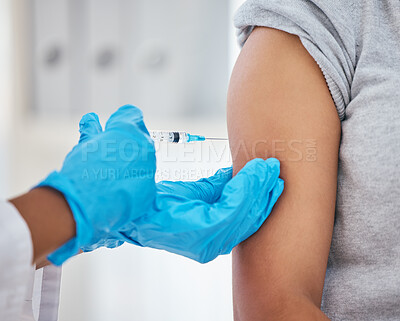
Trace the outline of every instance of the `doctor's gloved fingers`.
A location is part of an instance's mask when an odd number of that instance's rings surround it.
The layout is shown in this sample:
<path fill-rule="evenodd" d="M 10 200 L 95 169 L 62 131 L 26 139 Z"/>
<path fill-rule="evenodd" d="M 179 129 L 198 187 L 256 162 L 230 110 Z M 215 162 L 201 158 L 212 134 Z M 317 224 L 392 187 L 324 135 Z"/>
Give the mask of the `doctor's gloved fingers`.
<path fill-rule="evenodd" d="M 275 188 L 277 182 L 279 178 L 280 172 L 280 162 L 278 159 L 274 158 L 270 158 L 266 160 L 265 161 L 268 169 L 266 173 L 265 187 L 268 192 Z"/>
<path fill-rule="evenodd" d="M 238 201 L 245 205 L 251 206 L 259 196 L 264 195 L 275 186 L 275 185 L 280 173 L 280 164 L 278 160 L 274 159 L 262 160 L 264 159 L 254 159 L 246 164 L 233 179 L 229 181 L 226 185 L 223 192 L 225 202 L 232 202 L 236 205 Z M 231 207 L 231 203 L 227 205 Z"/>
<path fill-rule="evenodd" d="M 102 132 L 102 128 L 99 119 L 98 115 L 95 113 L 89 113 L 84 115 L 80 121 L 79 126 L 80 138 L 79 143 L 85 142 L 99 133 Z"/>
<path fill-rule="evenodd" d="M 251 183 L 255 184 L 259 184 L 261 188 L 266 188 L 271 189 L 274 187 L 275 183 L 279 176 L 280 172 L 280 163 L 278 159 L 272 158 L 265 160 L 257 158 L 259 159 L 254 159 L 248 162 L 238 173 L 232 180 L 231 183 L 238 177 L 242 175 L 248 177 Z"/>
<path fill-rule="evenodd" d="M 107 239 L 103 239 L 86 246 L 85 246 L 80 249 L 84 252 L 90 252 L 95 250 L 101 247 L 105 247 L 111 249 L 121 246 L 121 245 L 125 242 L 121 240 Z"/>
<path fill-rule="evenodd" d="M 247 224 L 249 227 L 249 231 L 247 235 L 244 235 L 245 238 L 247 238 L 256 232 L 262 225 L 268 217 L 272 211 L 275 205 L 282 193 L 284 188 L 284 182 L 282 179 L 278 178 L 273 188 L 263 195 L 260 195 L 259 201 L 255 209 L 255 210 L 249 218 L 249 223 Z"/>
<path fill-rule="evenodd" d="M 278 178 L 278 179 L 275 186 L 274 187 L 269 193 L 269 200 L 267 204 L 266 210 L 266 214 L 268 217 L 279 198 L 282 194 L 284 189 L 284 182 L 282 179 Z M 260 226 L 262 223 L 261 221 L 261 223 Z"/>
<path fill-rule="evenodd" d="M 269 192 L 276 184 L 279 174 L 279 161 L 265 161 L 261 159 L 255 159 L 246 164 L 244 168 L 229 182 L 225 186 L 220 200 L 213 207 L 216 212 L 215 220 L 221 220 L 238 227 L 236 230 L 239 235 L 246 232 L 259 216 L 261 211 L 265 210 L 266 205 L 264 205 Z"/>
<path fill-rule="evenodd" d="M 232 167 L 224 168 L 220 169 L 212 176 L 207 178 L 203 178 L 194 183 L 196 188 L 197 195 L 197 199 L 199 199 L 211 204 L 215 203 L 220 197 L 224 188 L 228 182 L 232 179 L 232 175 L 233 171 Z"/>
<path fill-rule="evenodd" d="M 267 219 L 271 213 L 277 201 L 281 195 L 284 189 L 284 182 L 282 179 L 278 179 L 275 185 L 272 190 L 267 193 L 261 200 L 259 208 L 250 214 L 243 225 L 243 226 L 247 226 L 247 231 L 237 235 L 236 245 L 242 242 L 251 236 L 258 231 Z"/>
<path fill-rule="evenodd" d="M 163 181 L 158 184 L 157 189 L 161 192 L 166 193 L 170 193 L 184 197 L 185 197 L 191 200 L 199 200 L 211 204 L 217 201 L 220 197 L 223 189 L 227 182 L 231 179 L 232 175 L 232 167 L 218 170 L 214 175 L 208 178 L 203 178 L 195 182 L 175 182 Z"/>
<path fill-rule="evenodd" d="M 149 137 L 149 133 L 144 123 L 143 118 L 143 114 L 141 110 L 137 107 L 132 105 L 124 105 L 111 115 L 106 124 L 105 129 L 106 131 L 111 129 L 118 128 L 123 128 L 129 132 L 133 131 L 135 134 L 138 129 Z"/>

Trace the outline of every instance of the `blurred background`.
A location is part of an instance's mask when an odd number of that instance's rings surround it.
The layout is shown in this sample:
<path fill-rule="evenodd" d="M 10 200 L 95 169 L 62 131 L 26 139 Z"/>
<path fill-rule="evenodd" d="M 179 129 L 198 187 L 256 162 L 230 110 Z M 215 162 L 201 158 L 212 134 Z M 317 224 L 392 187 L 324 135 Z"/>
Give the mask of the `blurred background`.
<path fill-rule="evenodd" d="M 108 116 L 120 106 L 128 103 L 141 107 L 148 129 L 182 130 L 208 136 L 227 137 L 225 117 L 226 94 L 230 73 L 238 52 L 232 20 L 233 14 L 244 0 L 0 0 L 0 195 L 4 199 L 27 190 L 51 171 L 60 167 L 62 160 L 78 139 L 78 122 L 83 113 L 96 111 L 104 123 Z M 160 251 L 129 246 L 123 246 L 115 250 L 100 250 L 71 259 L 64 267 L 63 272 L 59 320 L 90 321 L 116 320 L 165 321 L 232 320 L 231 285 L 231 262 L 229 256 L 222 257 L 207 265 L 201 265 L 180 257 Z M 210 175 L 218 168 L 227 166 L 231 163 L 228 142 L 173 145 L 157 144 L 158 179 L 181 180 L 193 180 Z"/>

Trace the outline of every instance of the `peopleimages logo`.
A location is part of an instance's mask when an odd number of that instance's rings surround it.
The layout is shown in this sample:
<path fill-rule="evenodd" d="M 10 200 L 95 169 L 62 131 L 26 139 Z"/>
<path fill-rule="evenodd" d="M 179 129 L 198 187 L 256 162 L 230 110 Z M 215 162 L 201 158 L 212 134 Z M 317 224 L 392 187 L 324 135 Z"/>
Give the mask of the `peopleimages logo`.
<path fill-rule="evenodd" d="M 154 171 L 146 169 L 134 168 L 128 168 L 118 169 L 102 167 L 100 168 L 84 168 L 82 174 L 82 179 L 87 180 L 117 180 L 140 179 L 149 179 L 153 178 L 156 174 L 155 169 Z"/>
<path fill-rule="evenodd" d="M 131 162 L 140 160 L 145 161 L 149 159 L 154 158 L 151 154 L 155 151 L 137 142 L 136 140 L 130 139 L 119 140 L 109 139 L 104 139 L 99 141 L 95 140 L 89 141 L 82 146 L 81 154 L 83 163 L 84 162 L 89 160 L 91 154 L 96 154 L 100 153 L 100 160 L 103 162 L 113 162 L 119 160 L 125 162 Z"/>
<path fill-rule="evenodd" d="M 215 172 L 215 168 L 224 167 L 228 164 L 235 163 L 236 159 L 247 160 L 258 158 L 268 158 L 273 157 L 278 159 L 282 162 L 316 162 L 318 158 L 318 143 L 316 139 L 293 140 L 259 140 L 249 143 L 244 140 L 237 142 L 231 147 L 225 142 L 210 142 L 179 144 L 163 143 L 158 142 L 154 144 L 154 149 L 148 147 L 142 148 L 136 141 L 127 139 L 122 141 L 105 140 L 100 142 L 94 141 L 87 144 L 82 150 L 82 161 L 88 161 L 92 152 L 101 154 L 101 164 L 95 168 L 85 168 L 82 173 L 82 179 L 88 179 L 103 180 L 136 179 L 140 178 L 147 179 L 155 176 L 157 180 L 190 180 L 211 175 Z M 149 161 L 154 161 L 154 153 L 156 153 L 158 165 L 158 170 L 151 171 L 139 168 Z M 117 170 L 107 164 L 118 160 L 126 165 Z"/>
<path fill-rule="evenodd" d="M 228 143 L 222 142 L 207 142 L 199 143 L 177 144 L 160 143 L 156 144 L 157 157 L 159 161 L 166 162 L 189 162 L 212 163 L 232 163 L 239 157 L 242 159 L 265 158 L 275 157 L 283 162 L 313 162 L 317 161 L 318 148 L 316 139 L 305 139 L 303 140 L 259 140 L 249 143 L 243 140 L 238 142 L 233 146 L 229 147 Z"/>
<path fill-rule="evenodd" d="M 280 140 L 276 139 L 274 140 L 257 140 L 250 143 L 250 144 L 243 140 L 238 142 L 233 146 L 231 146 L 231 155 L 233 162 L 239 157 L 242 159 L 265 158 L 264 159 L 273 157 L 278 159 L 282 162 L 313 162 L 317 161 L 318 147 L 316 139 L 292 140 Z"/>
<path fill-rule="evenodd" d="M 187 168 L 189 169 L 181 168 L 175 168 L 171 169 L 167 168 L 163 168 L 161 169 L 157 169 L 155 177 L 156 181 L 170 180 L 173 181 L 179 180 L 186 181 L 193 181 L 198 179 L 202 177 L 209 177 L 215 174 L 219 168 L 210 168 L 206 169 L 198 168 Z"/>

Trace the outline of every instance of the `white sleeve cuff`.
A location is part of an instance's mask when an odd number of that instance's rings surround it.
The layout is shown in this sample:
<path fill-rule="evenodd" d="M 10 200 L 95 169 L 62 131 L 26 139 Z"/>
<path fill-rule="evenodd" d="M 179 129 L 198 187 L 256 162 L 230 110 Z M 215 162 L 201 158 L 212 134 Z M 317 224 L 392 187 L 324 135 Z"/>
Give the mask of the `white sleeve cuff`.
<path fill-rule="evenodd" d="M 4 201 L 0 201 L 0 298 L 0 320 L 6 321 L 11 320 L 18 320 L 21 312 L 32 267 L 31 263 L 32 261 L 33 251 L 31 237 L 29 229 L 25 221 L 15 207 L 10 203 Z"/>

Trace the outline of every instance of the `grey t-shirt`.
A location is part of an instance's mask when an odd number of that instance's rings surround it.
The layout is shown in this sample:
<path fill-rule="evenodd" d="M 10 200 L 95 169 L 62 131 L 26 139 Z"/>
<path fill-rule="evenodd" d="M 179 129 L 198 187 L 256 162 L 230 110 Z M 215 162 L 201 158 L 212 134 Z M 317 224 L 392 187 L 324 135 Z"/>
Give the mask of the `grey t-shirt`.
<path fill-rule="evenodd" d="M 304 46 L 319 65 L 325 77 L 342 122 L 342 137 L 339 156 L 338 189 L 334 231 L 324 288 L 322 309 L 331 320 L 400 320 L 400 97 L 400 0 L 248 0 L 238 11 L 235 18 L 240 44 L 244 43 L 255 26 L 264 26 L 282 30 L 299 36 Z"/>

